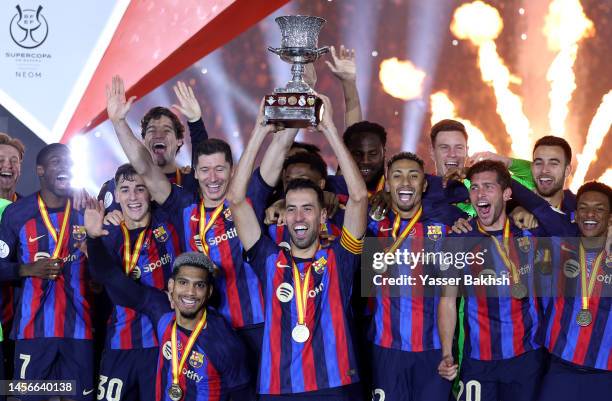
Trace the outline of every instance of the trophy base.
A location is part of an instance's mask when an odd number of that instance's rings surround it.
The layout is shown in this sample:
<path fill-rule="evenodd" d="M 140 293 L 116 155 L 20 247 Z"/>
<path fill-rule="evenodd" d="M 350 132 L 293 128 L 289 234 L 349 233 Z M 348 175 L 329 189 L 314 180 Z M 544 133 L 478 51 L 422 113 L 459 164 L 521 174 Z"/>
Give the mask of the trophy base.
<path fill-rule="evenodd" d="M 321 116 L 322 102 L 320 98 L 310 93 L 274 93 L 265 97 L 264 114 L 264 121 L 266 124 L 270 123 L 283 125 L 286 128 L 304 128 L 310 126 L 315 126 L 319 124 Z"/>

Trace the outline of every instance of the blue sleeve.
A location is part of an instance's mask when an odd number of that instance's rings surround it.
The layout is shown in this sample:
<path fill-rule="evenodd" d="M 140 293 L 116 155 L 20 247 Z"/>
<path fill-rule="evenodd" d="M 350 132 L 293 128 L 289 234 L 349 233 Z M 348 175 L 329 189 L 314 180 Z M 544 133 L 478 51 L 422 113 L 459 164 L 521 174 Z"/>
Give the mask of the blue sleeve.
<path fill-rule="evenodd" d="M 156 324 L 161 316 L 171 310 L 167 296 L 164 292 L 154 288 L 142 285 L 130 278 L 122 271 L 121 266 L 116 255 L 109 254 L 101 238 L 94 239 L 87 237 L 88 261 L 88 267 L 93 280 L 104 285 L 111 301 L 118 305 L 130 308 L 145 314 Z"/>
<path fill-rule="evenodd" d="M 252 247 L 245 251 L 245 259 L 253 269 L 260 280 L 262 287 L 266 282 L 266 263 L 269 256 L 277 254 L 280 250 L 279 248 L 272 239 L 262 233 L 260 237 Z"/>
<path fill-rule="evenodd" d="M 342 175 L 328 175 L 326 179 L 326 187 L 325 189 L 338 195 L 343 195 L 348 196 L 348 190 L 346 182 Z"/>
<path fill-rule="evenodd" d="M 192 165 L 195 166 L 195 162 L 194 161 L 196 149 L 199 144 L 204 141 L 208 139 L 208 134 L 205 127 L 202 118 L 194 122 L 188 122 L 188 127 L 190 135 L 191 144 L 192 150 L 192 155 L 191 159 L 192 161 Z"/>
<path fill-rule="evenodd" d="M 16 226 L 13 220 L 14 216 L 13 210 L 14 209 L 13 204 L 8 206 L 3 214 L 2 221 L 0 225 L 0 281 L 5 281 L 20 280 L 19 269 L 20 264 L 18 258 L 17 250 L 19 243 L 19 239 L 18 234 L 15 230 Z"/>
<path fill-rule="evenodd" d="M 578 234 L 577 226 L 571 222 L 569 217 L 560 211 L 556 211 L 547 201 L 539 196 L 516 181 L 512 180 L 511 186 L 512 192 L 512 197 L 522 206 L 535 216 L 540 223 L 537 229 L 531 230 L 534 235 L 539 236 L 574 236 Z"/>
<path fill-rule="evenodd" d="M 160 205 L 163 211 L 169 215 L 169 216 L 173 216 L 181 213 L 183 208 L 188 205 L 192 203 L 195 199 L 195 194 L 188 192 L 182 188 L 176 185 L 172 184 L 171 187 L 171 191 L 168 197 L 162 205 Z"/>
<path fill-rule="evenodd" d="M 255 212 L 256 216 L 262 227 L 262 230 L 265 230 L 263 223 L 268 200 L 274 189 L 266 183 L 261 175 L 260 169 L 258 166 L 253 173 L 248 185 L 247 192 L 247 197 L 250 201 Z"/>

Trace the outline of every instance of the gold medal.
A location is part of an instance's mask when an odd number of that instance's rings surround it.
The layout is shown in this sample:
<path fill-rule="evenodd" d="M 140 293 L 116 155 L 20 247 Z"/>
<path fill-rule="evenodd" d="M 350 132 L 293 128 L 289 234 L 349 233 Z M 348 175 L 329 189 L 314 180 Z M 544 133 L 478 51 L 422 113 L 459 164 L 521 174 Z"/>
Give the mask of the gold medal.
<path fill-rule="evenodd" d="M 511 296 L 514 298 L 519 300 L 527 297 L 528 293 L 527 287 L 523 284 L 523 283 L 519 282 L 518 283 L 514 283 L 511 287 Z"/>
<path fill-rule="evenodd" d="M 305 324 L 299 324 L 299 323 L 293 328 L 292 333 L 292 339 L 298 343 L 303 343 L 307 341 L 310 335 L 310 332 L 308 328 Z"/>
<path fill-rule="evenodd" d="M 168 394 L 169 398 L 173 401 L 178 401 L 182 399 L 183 395 L 183 391 L 181 387 L 177 384 L 172 384 L 168 390 Z"/>
<path fill-rule="evenodd" d="M 582 309 L 577 313 L 576 318 L 576 322 L 579 326 L 584 327 L 588 326 L 591 324 L 592 320 L 592 316 L 591 312 L 587 309 Z"/>

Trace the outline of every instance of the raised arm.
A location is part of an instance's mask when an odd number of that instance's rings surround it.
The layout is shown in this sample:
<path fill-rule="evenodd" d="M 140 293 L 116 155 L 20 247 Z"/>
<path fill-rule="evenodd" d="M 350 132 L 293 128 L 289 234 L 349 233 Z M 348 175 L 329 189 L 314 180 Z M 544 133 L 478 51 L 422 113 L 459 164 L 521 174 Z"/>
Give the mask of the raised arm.
<path fill-rule="evenodd" d="M 198 99 L 196 98 L 192 87 L 187 85 L 180 80 L 173 88 L 179 104 L 173 104 L 172 108 L 187 118 L 192 150 L 192 162 L 198 144 L 209 138 L 203 122 L 201 108 Z"/>
<path fill-rule="evenodd" d="M 356 72 L 355 53 L 354 49 L 349 49 L 341 45 L 338 55 L 332 45 L 331 49 L 331 53 L 333 64 L 328 61 L 326 63 L 334 75 L 340 80 L 343 91 L 345 103 L 345 125 L 346 127 L 363 120 L 362 112 L 358 92 L 356 80 Z"/>
<path fill-rule="evenodd" d="M 158 204 L 162 204 L 170 194 L 171 184 L 161 170 L 154 162 L 149 152 L 146 148 L 134 135 L 126 120 L 127 113 L 136 97 L 131 97 L 126 101 L 124 85 L 122 79 L 118 76 L 114 76 L 112 82 L 112 86 L 106 88 L 107 102 L 107 110 L 108 116 L 112 123 L 120 143 L 128 159 L 136 171 L 143 179 L 152 197 Z"/>
<path fill-rule="evenodd" d="M 285 158 L 294 141 L 298 131 L 297 129 L 287 129 L 278 132 L 274 135 L 269 147 L 266 150 L 260 166 L 260 172 L 262 177 L 266 184 L 272 187 L 276 186 L 279 179 Z"/>
<path fill-rule="evenodd" d="M 239 238 L 243 245 L 244 249 L 248 251 L 257 241 L 261 235 L 261 229 L 255 212 L 253 208 L 247 201 L 247 189 L 257 154 L 267 134 L 277 129 L 274 125 L 262 125 L 263 119 L 263 102 L 262 102 L 259 115 L 247 146 L 243 153 L 237 166 L 231 181 L 226 198 L 228 200 Z"/>
<path fill-rule="evenodd" d="M 365 233 L 367 222 L 367 210 L 368 202 L 366 185 L 353 158 L 341 139 L 333 122 L 333 110 L 329 98 L 319 94 L 323 102 L 323 116 L 318 128 L 324 134 L 336 156 L 346 182 L 349 197 L 346 206 L 343 226 L 356 238 L 362 238 Z"/>

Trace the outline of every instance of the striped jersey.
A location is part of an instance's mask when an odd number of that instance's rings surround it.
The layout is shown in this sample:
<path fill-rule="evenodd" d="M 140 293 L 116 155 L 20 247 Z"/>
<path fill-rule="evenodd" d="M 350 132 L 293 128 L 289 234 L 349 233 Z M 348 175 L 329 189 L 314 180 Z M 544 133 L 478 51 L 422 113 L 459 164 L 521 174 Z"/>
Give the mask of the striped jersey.
<path fill-rule="evenodd" d="M 54 281 L 32 277 L 22 278 L 20 287 L 15 291 L 16 301 L 15 317 L 11 334 L 12 339 L 54 338 L 92 339 L 91 303 L 88 274 L 85 255 L 79 247 L 86 238 L 82 213 L 72 209 L 67 224 L 68 235 L 58 256 L 63 260 L 63 268 L 61 273 Z M 49 258 L 53 253 L 56 243 L 44 222 L 38 206 L 38 193 L 34 193 L 7 207 L 0 228 L 0 268 L 6 272 L 10 270 L 17 271 L 19 264 L 28 264 L 42 258 Z M 64 207 L 57 209 L 48 209 L 50 221 L 58 235 L 64 218 Z"/>
<path fill-rule="evenodd" d="M 226 400 L 233 390 L 244 388 L 249 381 L 249 373 L 246 361 L 246 351 L 245 347 L 235 332 L 218 312 L 210 308 L 207 311 L 207 322 L 199 334 L 179 377 L 179 382 L 184 394 L 182 401 L 211 401 Z M 110 298 L 114 303 L 130 307 L 147 316 L 152 323 L 159 342 L 160 349 L 155 383 L 151 383 L 156 389 L 156 400 L 171 401 L 167 393 L 172 383 L 171 331 L 175 320 L 175 313 L 171 308 L 166 293 L 157 289 L 142 285 L 125 275 L 120 266 L 115 264 L 109 267 L 107 261 L 109 256 L 101 240 L 88 239 L 87 243 L 91 259 L 90 268 L 95 278 L 105 285 Z M 179 359 L 191 333 L 178 325 L 177 338 Z"/>
<path fill-rule="evenodd" d="M 576 317 L 578 313 L 582 308 L 581 291 L 581 281 L 579 267 L 578 239 L 569 239 L 551 238 L 553 253 L 552 252 L 553 279 L 555 295 L 546 312 L 546 321 L 545 344 L 549 351 L 560 358 L 577 365 L 603 370 L 612 371 L 612 259 L 607 264 L 605 254 L 598 270 L 588 307 L 592 317 L 592 323 L 584 327 L 577 324 Z M 586 251 L 587 281 L 593 269 L 593 265 L 598 252 L 592 252 Z"/>
<path fill-rule="evenodd" d="M 206 231 L 204 239 L 200 238 L 199 228 L 200 214 L 200 200 L 194 194 L 188 193 L 173 185 L 169 197 L 161 207 L 169 216 L 178 233 L 182 250 L 204 252 L 203 240 L 209 249 L 209 257 L 221 269 L 221 275 L 215 279 L 215 287 L 220 298 L 219 312 L 229 321 L 234 328 L 240 328 L 263 322 L 263 301 L 259 282 L 250 264 L 243 260 L 243 248 L 238 236 L 229 208 L 226 201 L 223 210 L 216 218 L 210 229 Z M 213 215 L 214 209 L 206 208 L 204 217 L 208 223 Z"/>
<path fill-rule="evenodd" d="M 410 276 L 416 279 L 415 284 L 402 286 L 399 290 L 391 289 L 386 285 L 376 287 L 376 298 L 372 322 L 368 337 L 375 344 L 382 347 L 414 352 L 418 352 L 441 348 L 437 324 L 437 310 L 439 302 L 439 295 L 431 288 L 424 287 L 420 278 L 423 275 L 434 276 L 433 263 L 429 264 L 421 261 L 414 266 L 403 264 L 389 267 L 383 277 L 395 277 Z M 430 220 L 422 216 L 414 225 L 402 243 L 397 249 L 415 254 L 439 250 L 447 232 L 447 226 Z M 370 219 L 368 223 L 368 229 L 369 233 L 380 238 L 389 238 L 388 246 L 394 241 L 391 237 L 396 214 L 391 210 L 384 219 L 378 222 Z M 408 226 L 410 220 L 402 219 L 397 231 L 398 235 Z"/>
<path fill-rule="evenodd" d="M 263 235 L 247 252 L 248 259 L 256 271 L 262 283 L 265 306 L 265 323 L 257 391 L 261 394 L 287 394 L 313 391 L 342 386 L 358 382 L 357 365 L 350 332 L 348 319 L 353 278 L 359 263 L 362 243 L 345 230 L 331 245 L 319 249 L 313 259 L 305 260 L 291 257 L 289 251 L 276 245 L 271 239 Z M 304 321 L 310 333 L 306 341 L 301 343 L 294 341 L 292 332 L 298 321 L 298 313 L 296 305 L 295 284 L 293 277 L 293 261 L 302 276 L 306 274 L 307 269 L 311 269 L 307 293 L 307 303 Z"/>
<path fill-rule="evenodd" d="M 465 295 L 465 352 L 470 358 L 487 361 L 513 358 L 526 352 L 540 348 L 542 344 L 540 328 L 543 312 L 541 299 L 533 296 L 537 274 L 534 274 L 534 240 L 529 231 L 521 231 L 510 221 L 509 257 L 517 267 L 521 281 L 531 293 L 524 299 L 516 299 L 510 296 L 510 286 L 483 286 L 469 288 Z M 479 277 L 482 270 L 493 269 L 497 277 L 509 276 L 509 281 L 512 285 L 512 278 L 492 240 L 488 240 L 485 235 L 478 231 L 476 219 L 471 222 L 473 230 L 469 234 L 459 235 L 449 235 L 450 241 L 457 241 L 463 239 L 462 248 L 474 253 L 483 252 L 484 264 L 475 263 L 466 265 L 462 272 L 464 276 Z M 503 231 L 488 233 L 495 236 L 503 245 Z"/>
<path fill-rule="evenodd" d="M 130 244 L 130 249 L 133 253 L 138 236 L 145 230 L 143 244 L 133 270 L 126 274 L 140 283 L 157 289 L 164 290 L 171 275 L 172 267 L 175 258 L 180 252 L 178 237 L 175 230 L 163 213 L 155 210 L 151 217 L 151 224 L 145 228 L 129 230 Z M 107 327 L 106 340 L 105 346 L 110 349 L 118 349 L 125 350 L 157 347 L 158 344 L 151 321 L 148 317 L 130 308 L 114 305 Z M 116 266 L 124 266 L 124 237 L 120 227 L 108 226 L 109 235 L 103 239 L 107 251 L 113 258 Z"/>

